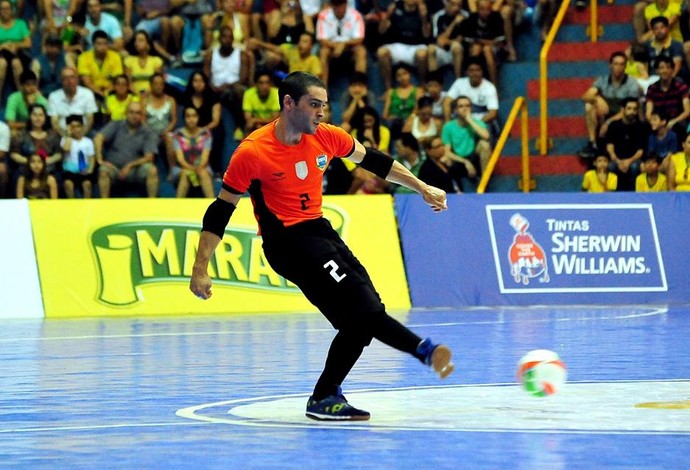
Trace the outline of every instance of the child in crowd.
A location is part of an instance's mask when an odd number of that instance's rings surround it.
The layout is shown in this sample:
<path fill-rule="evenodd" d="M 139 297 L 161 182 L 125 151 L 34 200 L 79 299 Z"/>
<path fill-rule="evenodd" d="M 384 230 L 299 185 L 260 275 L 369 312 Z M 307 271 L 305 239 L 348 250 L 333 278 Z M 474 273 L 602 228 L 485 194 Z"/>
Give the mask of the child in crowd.
<path fill-rule="evenodd" d="M 64 152 L 63 167 L 63 187 L 67 198 L 75 198 L 75 188 L 80 187 L 84 198 L 91 198 L 93 186 L 95 183 L 95 151 L 92 139 L 84 136 L 84 125 L 82 115 L 71 115 L 66 118 L 69 136 L 61 139 L 60 145 Z"/>
<path fill-rule="evenodd" d="M 184 112 L 184 126 L 173 133 L 172 140 L 178 166 L 173 167 L 171 175 L 175 178 L 179 177 L 176 196 L 180 198 L 186 197 L 191 187 L 200 187 L 205 198 L 215 197 L 212 180 L 212 171 L 209 165 L 209 158 L 213 140 L 209 130 L 198 127 L 199 115 L 197 109 L 192 107 L 187 107 Z"/>
<path fill-rule="evenodd" d="M 636 179 L 636 192 L 664 192 L 668 190 L 667 177 L 659 172 L 660 166 L 662 159 L 658 154 L 651 152 L 642 157 L 642 172 Z"/>
<path fill-rule="evenodd" d="M 665 173 L 668 163 L 668 157 L 680 150 L 677 136 L 675 132 L 667 127 L 668 119 L 664 112 L 653 111 L 649 122 L 651 130 L 648 141 L 647 154 L 655 154 L 659 156 L 662 161 L 661 169 Z"/>
<path fill-rule="evenodd" d="M 17 199 L 58 199 L 58 189 L 57 182 L 54 176 L 48 174 L 45 157 L 34 152 L 29 158 L 24 172 L 18 177 L 16 191 Z"/>
<path fill-rule="evenodd" d="M 618 182 L 617 175 L 609 170 L 610 157 L 606 153 L 601 153 L 597 156 L 596 156 L 593 162 L 594 169 L 588 170 L 584 175 L 582 186 L 582 190 L 587 192 L 594 193 L 616 191 Z"/>
<path fill-rule="evenodd" d="M 115 121 L 124 120 L 126 117 L 126 110 L 130 102 L 139 101 L 139 97 L 133 94 L 130 90 L 130 83 L 129 78 L 125 75 L 119 75 L 113 79 L 113 91 L 105 98 L 105 114 L 109 117 L 108 121 Z"/>

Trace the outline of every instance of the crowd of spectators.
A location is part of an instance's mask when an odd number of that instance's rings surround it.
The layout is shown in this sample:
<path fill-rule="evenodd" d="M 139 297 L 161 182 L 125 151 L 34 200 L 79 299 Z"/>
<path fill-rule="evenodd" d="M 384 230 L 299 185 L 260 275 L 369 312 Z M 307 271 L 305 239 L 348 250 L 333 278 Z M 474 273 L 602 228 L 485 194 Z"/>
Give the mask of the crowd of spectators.
<path fill-rule="evenodd" d="M 214 181 L 224 169 L 228 141 L 238 140 L 278 116 L 277 82 L 289 71 L 306 71 L 321 77 L 328 84 L 350 77 L 343 96 L 331 96 L 343 108 L 330 121 L 347 129 L 365 144 L 388 151 L 416 173 L 423 169 L 437 180 L 447 174 L 446 187 L 456 192 L 483 171 L 499 129 L 497 84 L 500 62 L 517 60 L 513 36 L 526 5 L 520 0 L 330 0 L 37 0 L 36 5 L 17 0 L 0 0 L 0 93 L 9 92 L 0 133 L 0 197 L 106 197 L 135 192 L 156 198 L 162 180 L 174 183 L 181 198 L 197 187 L 200 195 L 211 196 Z M 377 193 L 399 190 L 357 168 L 343 167 L 328 174 L 326 191 Z M 193 69 L 185 78 L 187 87 L 174 88 L 166 78 L 176 68 Z M 382 84 L 383 93 L 375 97 L 368 87 L 374 82 Z M 372 62 L 377 62 L 380 75 L 371 75 Z M 42 169 L 35 162 L 35 155 L 43 161 Z M 337 174 L 346 181 L 336 184 Z"/>

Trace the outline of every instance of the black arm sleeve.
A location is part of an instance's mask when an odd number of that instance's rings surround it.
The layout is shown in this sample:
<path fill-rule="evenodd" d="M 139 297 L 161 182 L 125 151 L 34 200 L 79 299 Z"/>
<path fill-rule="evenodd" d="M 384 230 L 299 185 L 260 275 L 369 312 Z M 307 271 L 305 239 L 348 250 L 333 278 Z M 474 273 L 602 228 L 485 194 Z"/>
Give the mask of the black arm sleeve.
<path fill-rule="evenodd" d="M 209 206 L 203 218 L 202 231 L 207 231 L 217 235 L 218 237 L 222 239 L 227 225 L 232 214 L 237 207 L 233 204 L 218 198 L 216 198 Z"/>
<path fill-rule="evenodd" d="M 384 179 L 387 177 L 393 165 L 394 161 L 391 157 L 377 150 L 367 146 L 365 155 L 360 164 L 361 167 Z"/>

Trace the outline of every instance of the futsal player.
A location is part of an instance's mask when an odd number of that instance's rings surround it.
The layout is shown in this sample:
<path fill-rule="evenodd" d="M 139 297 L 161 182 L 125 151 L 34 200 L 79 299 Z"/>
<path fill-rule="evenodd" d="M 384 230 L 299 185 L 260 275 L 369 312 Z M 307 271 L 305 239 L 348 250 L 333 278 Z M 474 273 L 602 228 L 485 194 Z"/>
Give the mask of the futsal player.
<path fill-rule="evenodd" d="M 276 272 L 297 285 L 338 331 L 330 347 L 324 369 L 307 403 L 306 417 L 319 420 L 369 420 L 370 413 L 351 406 L 342 394 L 341 385 L 367 345 L 375 338 L 392 347 L 410 354 L 432 368 L 444 379 L 453 371 L 450 348 L 422 339 L 386 313 L 385 308 L 366 271 L 322 214 L 322 181 L 325 168 L 332 158 L 347 158 L 379 176 L 418 192 L 435 212 L 447 209 L 445 192 L 422 182 L 402 165 L 376 149 L 366 148 L 342 129 L 322 122 L 328 102 L 326 87 L 320 79 L 307 73 L 297 72 L 288 75 L 279 86 L 280 114 L 278 119 L 251 133 L 237 148 L 225 173 L 221 191 L 205 212 L 200 240 L 189 289 L 202 300 L 212 296 L 212 283 L 207 270 L 210 258 L 220 242 L 230 218 L 243 194 L 248 191 L 252 200 L 266 258 Z"/>

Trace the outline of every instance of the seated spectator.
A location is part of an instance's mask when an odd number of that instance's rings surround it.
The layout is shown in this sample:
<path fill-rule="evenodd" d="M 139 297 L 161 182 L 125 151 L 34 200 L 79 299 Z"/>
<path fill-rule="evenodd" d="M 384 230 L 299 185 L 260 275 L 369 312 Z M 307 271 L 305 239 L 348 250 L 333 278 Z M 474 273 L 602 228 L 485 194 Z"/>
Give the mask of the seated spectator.
<path fill-rule="evenodd" d="M 6 104 L 5 113 L 5 119 L 11 130 L 13 136 L 16 136 L 24 130 L 29 120 L 29 106 L 33 104 L 40 104 L 47 107 L 47 99 L 37 90 L 37 78 L 35 73 L 30 70 L 25 70 L 19 78 L 20 85 L 20 89 L 9 96 Z"/>
<path fill-rule="evenodd" d="M 436 38 L 436 42 L 430 45 L 428 51 L 428 69 L 429 73 L 437 71 L 441 67 L 452 65 L 454 74 L 456 78 L 462 77 L 463 48 L 460 33 L 460 24 L 464 20 L 465 16 L 462 10 L 462 0 L 447 0 L 445 4 L 445 9 L 434 15 L 432 22 L 433 30 L 433 37 Z"/>
<path fill-rule="evenodd" d="M 9 175 L 9 171 L 7 162 L 10 148 L 10 127 L 5 123 L 0 120 L 0 198 L 4 198 L 8 196 Z"/>
<path fill-rule="evenodd" d="M 478 0 L 477 5 L 477 11 L 471 14 L 460 24 L 460 32 L 466 48 L 464 53 L 464 57 L 475 57 L 483 60 L 487 68 L 489 79 L 493 84 L 498 84 L 498 52 L 506 47 L 506 40 L 504 28 L 504 22 L 501 14 L 493 10 L 491 0 Z"/>
<path fill-rule="evenodd" d="M 416 111 L 409 116 L 402 129 L 403 133 L 411 133 L 422 147 L 425 146 L 426 142 L 440 135 L 443 123 L 441 120 L 437 119 L 432 116 L 432 108 L 433 102 L 431 98 L 423 96 L 417 102 Z"/>
<path fill-rule="evenodd" d="M 323 80 L 327 85 L 330 77 L 330 61 L 336 61 L 342 65 L 347 65 L 343 62 L 354 62 L 354 71 L 367 74 L 367 53 L 364 43 L 365 25 L 362 15 L 353 7 L 348 6 L 347 0 L 331 0 L 329 5 L 318 14 L 317 31 L 316 36 L 320 46 L 320 57 Z M 342 71 L 347 69 L 339 65 L 337 70 Z"/>
<path fill-rule="evenodd" d="M 84 128 L 82 116 L 76 115 L 72 115 L 67 117 L 66 121 L 69 129 L 69 136 L 62 138 L 60 144 L 64 154 L 62 179 L 63 177 L 63 187 L 67 198 L 75 198 L 75 188 L 80 189 L 84 198 L 91 198 L 93 187 L 96 182 L 95 165 L 95 151 L 93 141 L 88 137 L 84 136 Z"/>
<path fill-rule="evenodd" d="M 354 115 L 357 111 L 367 106 L 374 106 L 376 103 L 376 98 L 373 92 L 368 89 L 368 79 L 367 75 L 356 71 L 349 80 L 347 89 L 344 91 L 340 101 L 342 112 L 340 126 L 347 131 L 352 130 L 351 122 Z"/>
<path fill-rule="evenodd" d="M 476 58 L 472 58 L 468 60 L 467 71 L 467 76 L 456 79 L 447 92 L 447 96 L 453 100 L 460 96 L 466 96 L 472 101 L 472 117 L 483 120 L 492 131 L 494 136 L 498 136 L 500 132 L 498 121 L 498 111 L 499 103 L 497 90 L 493 83 L 485 79 L 483 69 L 480 61 Z"/>
<path fill-rule="evenodd" d="M 649 120 L 650 130 L 646 151 L 646 154 L 657 154 L 662 160 L 662 168 L 665 174 L 670 160 L 668 157 L 680 150 L 679 140 L 675 133 L 667 127 L 668 119 L 663 113 L 653 111 Z"/>
<path fill-rule="evenodd" d="M 333 195 L 356 194 L 361 188 L 365 181 L 369 180 L 368 172 L 349 160 L 342 158 L 333 158 L 325 170 L 323 194 L 328 195 Z"/>
<path fill-rule="evenodd" d="M 99 167 L 98 184 L 101 198 L 110 198 L 111 185 L 124 182 L 145 185 L 147 196 L 152 198 L 157 196 L 159 179 L 157 169 L 153 162 L 157 149 L 158 138 L 144 123 L 144 112 L 141 102 L 131 102 L 127 109 L 127 118 L 123 121 L 113 121 L 107 124 L 94 138 L 96 157 Z"/>
<path fill-rule="evenodd" d="M 690 191 L 690 134 L 688 134 L 683 141 L 682 151 L 673 154 L 667 167 L 668 171 L 667 175 L 668 187 L 669 191 L 681 191 L 685 192 Z"/>
<path fill-rule="evenodd" d="M 410 132 L 402 132 L 395 145 L 396 146 L 395 159 L 416 176 L 418 176 L 421 167 L 425 159 L 421 151 L 419 143 L 415 137 Z M 392 192 L 399 194 L 407 193 L 409 194 L 416 192 L 402 185 L 392 185 Z"/>
<path fill-rule="evenodd" d="M 163 73 L 163 61 L 160 57 L 151 55 L 153 45 L 147 33 L 140 30 L 135 32 L 134 37 L 134 53 L 125 58 L 124 63 L 125 73 L 129 78 L 132 92 L 137 95 L 144 96 L 148 94 L 150 87 L 150 78 L 157 73 Z"/>
<path fill-rule="evenodd" d="M 102 103 L 108 95 L 113 89 L 113 84 L 114 78 L 123 74 L 123 69 L 122 60 L 119 54 L 110 48 L 110 41 L 108 35 L 103 31 L 98 30 L 92 34 L 93 48 L 82 53 L 78 58 L 78 71 L 82 84 L 93 92 L 99 103 Z M 93 2 L 98 0 L 89 0 L 89 3 Z"/>
<path fill-rule="evenodd" d="M 248 13 L 242 4 L 244 0 L 221 0 L 221 10 L 216 15 L 213 33 L 214 39 L 212 47 L 219 46 L 220 31 L 225 27 L 230 27 L 233 31 L 233 46 L 236 48 L 242 48 L 250 38 L 251 34 L 251 30 Z"/>
<path fill-rule="evenodd" d="M 61 136 L 67 135 L 67 129 L 65 119 L 68 115 L 77 114 L 85 117 L 85 134 L 88 134 L 92 129 L 94 121 L 94 115 L 98 110 L 94 94 L 91 90 L 85 87 L 78 85 L 78 79 L 77 70 L 73 67 L 65 67 L 62 71 L 61 75 L 62 87 L 52 92 L 48 97 L 48 115 L 50 116 L 52 128 Z"/>
<path fill-rule="evenodd" d="M 266 73 L 259 73 L 255 81 L 256 85 L 246 90 L 243 97 L 242 109 L 244 113 L 245 131 L 248 134 L 270 122 L 278 118 L 280 110 L 280 104 L 278 96 L 278 89 L 273 83 L 270 74 Z"/>
<path fill-rule="evenodd" d="M 635 180 L 640 171 L 641 159 L 647 147 L 649 132 L 647 124 L 639 121 L 639 103 L 637 98 L 628 98 L 623 103 L 623 112 L 622 117 L 611 122 L 606 133 L 606 150 L 611 160 L 610 170 L 616 173 L 618 177 L 618 190 L 625 191 L 635 191 Z"/>
<path fill-rule="evenodd" d="M 28 160 L 17 180 L 16 193 L 17 199 L 58 199 L 58 187 L 56 178 L 47 172 L 45 160 L 39 154 L 33 154 L 28 157 Z"/>
<path fill-rule="evenodd" d="M 395 74 L 397 85 L 395 88 L 389 88 L 384 95 L 384 102 L 382 116 L 388 123 L 392 133 L 393 140 L 395 140 L 400 132 L 404 123 L 414 111 L 416 106 L 417 101 L 424 93 L 423 88 L 412 85 L 410 69 L 405 65 L 401 64 L 396 69 Z"/>
<path fill-rule="evenodd" d="M 70 27 L 72 35 L 74 32 L 72 22 L 72 16 L 76 11 L 75 6 L 72 1 L 58 0 L 37 0 L 43 7 L 44 18 L 41 24 L 44 33 L 56 33 L 60 36 L 64 36 L 63 41 L 70 43 L 72 37 L 68 37 L 66 32 Z"/>
<path fill-rule="evenodd" d="M 145 102 L 146 120 L 147 125 L 155 134 L 159 136 L 158 151 L 159 157 L 164 160 L 170 170 L 175 164 L 175 157 L 169 135 L 175 129 L 177 122 L 177 105 L 174 99 L 165 93 L 165 80 L 162 74 L 155 74 L 151 79 L 151 91 Z"/>
<path fill-rule="evenodd" d="M 447 122 L 451 119 L 453 103 L 453 100 L 448 97 L 447 92 L 443 90 L 443 77 L 442 73 L 436 72 L 430 72 L 427 77 L 426 84 L 426 91 L 424 96 L 426 96 L 432 99 L 432 116 L 437 119 L 441 120 L 443 123 Z"/>
<path fill-rule="evenodd" d="M 654 0 L 644 8 L 644 15 L 647 25 L 647 30 L 652 30 L 651 20 L 657 17 L 662 16 L 667 18 L 671 33 L 672 38 L 679 42 L 683 42 L 679 21 L 681 14 L 681 2 L 666 0 Z M 645 39 L 649 39 L 650 34 L 649 32 L 645 34 Z"/>
<path fill-rule="evenodd" d="M 272 14 L 266 16 L 266 28 L 268 41 L 275 45 L 288 44 L 296 45 L 302 33 L 307 32 L 314 34 L 314 25 L 311 17 L 305 15 L 298 0 L 286 0 L 278 2 L 278 8 L 274 10 Z"/>
<path fill-rule="evenodd" d="M 545 41 L 557 15 L 561 3 L 557 0 L 538 0 L 535 10 L 535 14 L 536 22 L 539 26 L 541 31 L 541 37 L 542 41 Z M 582 4 L 582 10 L 586 4 L 584 0 L 577 0 L 578 4 Z M 643 17 L 642 20 L 644 22 Z"/>
<path fill-rule="evenodd" d="M 284 61 L 288 64 L 288 73 L 299 72 L 305 72 L 316 76 L 322 79 L 323 73 L 320 59 L 312 53 L 314 46 L 314 37 L 311 33 L 305 32 L 300 35 L 300 38 L 297 46 L 293 47 L 289 45 L 283 45 L 278 49 L 283 53 Z"/>
<path fill-rule="evenodd" d="M 29 67 L 30 62 L 29 50 L 31 47 L 31 34 L 25 21 L 22 19 L 15 18 L 13 11 L 12 4 L 9 0 L 0 0 L 0 101 L 2 101 L 2 93 L 4 88 L 8 70 L 12 72 L 17 90 L 21 85 L 18 80 L 24 69 Z"/>
<path fill-rule="evenodd" d="M 182 51 L 181 56 L 183 62 L 190 64 L 200 63 L 202 59 L 201 51 L 210 47 L 212 42 L 214 21 L 215 21 L 215 3 L 208 0 L 188 0 L 174 10 L 174 14 L 182 18 L 183 22 L 183 34 L 181 47 Z M 192 43 L 197 43 L 197 38 L 190 38 L 191 34 L 196 35 L 200 35 L 201 47 L 193 51 L 186 50 L 185 39 L 191 39 Z"/>
<path fill-rule="evenodd" d="M 418 177 L 427 184 L 437 187 L 449 193 L 462 193 L 462 178 L 468 175 L 463 165 L 460 166 L 463 168 L 455 167 L 461 170 L 461 174 L 454 174 L 448 166 L 443 161 L 446 150 L 441 137 L 435 137 L 426 141 L 423 148 L 427 158 L 424 161 L 420 167 Z"/>
<path fill-rule="evenodd" d="M 106 96 L 104 104 L 104 116 L 106 121 L 120 121 L 126 119 L 127 109 L 130 102 L 140 101 L 140 97 L 132 93 L 129 80 L 126 75 L 119 75 L 114 78 L 113 83 L 113 90 Z"/>
<path fill-rule="evenodd" d="M 26 127 L 18 137 L 12 141 L 12 147 L 10 155 L 12 165 L 14 166 L 13 170 L 27 165 L 30 156 L 34 154 L 41 155 L 45 160 L 47 171 L 52 174 L 56 174 L 59 169 L 59 163 L 62 158 L 62 152 L 60 148 L 60 138 L 56 132 L 50 127 L 45 107 L 40 104 L 34 104 L 29 106 L 29 121 Z"/>
<path fill-rule="evenodd" d="M 472 103 L 468 97 L 460 96 L 455 100 L 456 106 L 457 118 L 445 123 L 442 130 L 442 139 L 446 149 L 442 162 L 452 169 L 461 173 L 462 169 L 454 168 L 460 165 L 464 166 L 469 178 L 475 178 L 480 175 L 480 171 L 484 171 L 489 160 L 491 152 L 491 147 L 489 143 L 490 133 L 485 122 L 471 116 Z"/>
<path fill-rule="evenodd" d="M 642 173 L 636 177 L 635 190 L 637 192 L 664 192 L 668 190 L 667 177 L 659 171 L 662 160 L 658 154 L 654 153 L 649 153 L 642 157 Z"/>
<path fill-rule="evenodd" d="M 519 0 L 494 0 L 492 6 L 492 10 L 499 12 L 503 20 L 504 31 L 505 35 L 505 46 L 506 60 L 510 62 L 516 61 L 517 57 L 514 45 L 514 31 L 521 23 L 525 13 L 525 3 Z"/>
<path fill-rule="evenodd" d="M 196 109 L 199 115 L 199 126 L 214 133 L 221 121 L 221 106 L 216 95 L 211 88 L 207 77 L 202 71 L 195 71 L 191 75 L 184 93 L 180 102 L 181 107 L 185 109 L 191 107 Z M 214 167 L 214 171 L 222 171 L 220 167 L 220 162 L 217 162 L 218 168 Z M 219 140 L 214 136 L 214 140 Z"/>
<path fill-rule="evenodd" d="M 378 49 L 376 53 L 385 89 L 389 90 L 392 85 L 392 70 L 394 64 L 402 63 L 411 66 L 415 66 L 420 80 L 425 81 L 428 62 L 428 44 L 431 40 L 432 28 L 427 9 L 426 3 L 415 0 L 401 0 L 391 4 L 379 25 L 379 34 L 386 37 L 384 44 Z"/>
<path fill-rule="evenodd" d="M 75 64 L 69 61 L 62 47 L 62 42 L 59 37 L 53 34 L 49 34 L 46 38 L 44 42 L 43 52 L 39 53 L 32 61 L 31 68 L 37 76 L 39 88 L 42 94 L 47 97 L 54 91 L 61 88 L 61 78 L 62 70 L 68 66 L 75 66 Z"/>
<path fill-rule="evenodd" d="M 671 59 L 667 57 L 662 56 L 657 58 L 656 71 L 660 78 L 657 82 L 649 86 L 646 95 L 645 107 L 646 105 L 645 116 L 648 122 L 650 121 L 651 115 L 655 111 L 668 117 L 667 127 L 674 131 L 676 135 L 682 138 L 685 134 L 687 126 L 687 121 L 690 116 L 690 98 L 688 98 L 688 86 L 678 77 L 673 78 L 673 65 Z"/>
<path fill-rule="evenodd" d="M 583 177 L 582 191 L 593 193 L 598 193 L 616 191 L 618 182 L 617 175 L 609 170 L 610 162 L 608 154 L 601 153 L 594 158 L 593 163 L 594 168 L 586 171 Z"/>
<path fill-rule="evenodd" d="M 366 140 L 370 143 L 368 146 L 388 154 L 390 142 L 390 130 L 385 126 L 381 124 L 380 118 L 378 113 L 373 107 L 367 106 L 355 112 L 352 120 L 353 128 L 350 134 L 356 139 L 361 141 Z"/>
<path fill-rule="evenodd" d="M 652 37 L 643 43 L 647 54 L 647 62 L 648 70 L 654 71 L 657 58 L 662 56 L 670 58 L 673 63 L 673 77 L 679 76 L 683 67 L 684 55 L 684 47 L 682 43 L 676 40 L 671 37 L 668 19 L 662 15 L 651 19 L 651 27 Z"/>
<path fill-rule="evenodd" d="M 242 109 L 243 95 L 249 80 L 248 73 L 249 69 L 247 53 L 233 47 L 233 33 L 231 28 L 227 27 L 221 30 L 220 45 L 204 58 L 204 71 L 209 78 L 211 89 L 223 107 L 225 107 L 232 117 L 235 127 L 236 136 L 241 138 L 240 134 L 246 125 Z M 219 163 L 216 151 L 211 161 L 215 170 Z M 217 134 L 213 137 L 219 141 L 215 144 L 222 144 L 223 138 Z M 223 130 L 221 126 L 218 131 Z"/>
<path fill-rule="evenodd" d="M 621 102 L 627 98 L 640 98 L 641 90 L 639 83 L 625 74 L 627 59 L 624 52 L 614 52 L 609 59 L 610 74 L 598 77 L 593 84 L 583 95 L 582 99 L 585 104 L 585 120 L 589 141 L 587 145 L 577 153 L 581 158 L 590 159 L 594 158 L 599 152 L 597 141 L 598 130 L 604 120 L 610 119 L 622 113 Z"/>
<path fill-rule="evenodd" d="M 175 3 L 171 0 L 136 0 L 134 4 L 139 20 L 135 27 L 135 31 L 144 31 L 152 41 L 153 50 L 170 62 L 172 66 L 182 66 L 180 55 L 183 35 L 184 21 L 181 16 L 173 14 Z"/>
<path fill-rule="evenodd" d="M 625 51 L 627 58 L 625 73 L 636 80 L 640 86 L 643 95 L 646 93 L 648 86 L 658 80 L 658 76 L 649 74 L 649 56 L 646 45 L 633 41 L 629 47 Z"/>
<path fill-rule="evenodd" d="M 94 40 L 93 36 L 96 31 L 103 31 L 109 40 L 108 46 L 118 53 L 124 51 L 124 46 L 125 42 L 121 25 L 119 21 L 114 15 L 102 11 L 101 0 L 87 0 L 87 12 L 84 27 L 81 33 L 87 50 L 93 48 L 94 44 Z"/>
<path fill-rule="evenodd" d="M 174 179 L 178 179 L 176 197 L 181 198 L 186 197 L 191 187 L 200 187 L 205 198 L 214 198 L 214 191 L 212 179 L 213 172 L 209 164 L 209 160 L 213 139 L 210 132 L 198 126 L 199 116 L 195 108 L 186 108 L 184 112 L 185 125 L 175 131 L 172 136 L 173 147 L 176 158 L 176 165 L 172 167 L 172 175 Z"/>

